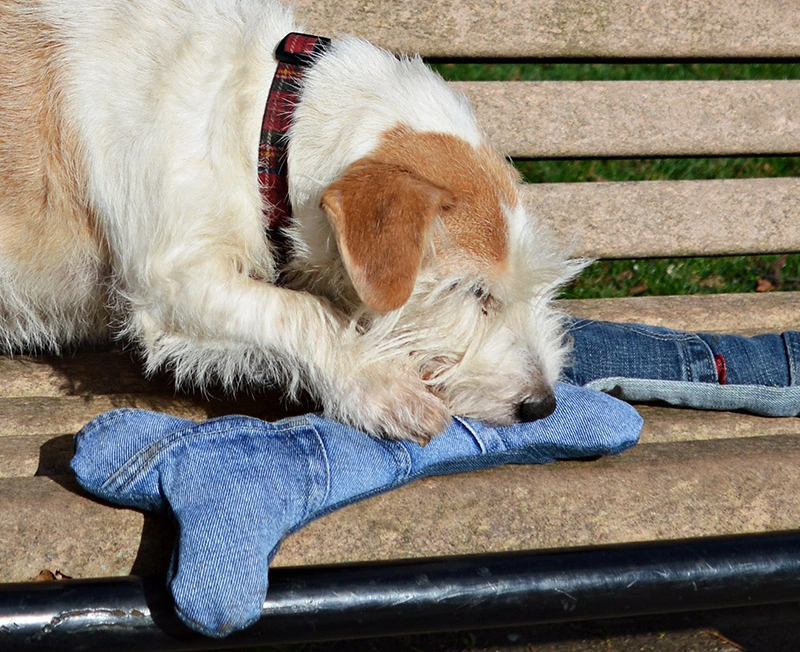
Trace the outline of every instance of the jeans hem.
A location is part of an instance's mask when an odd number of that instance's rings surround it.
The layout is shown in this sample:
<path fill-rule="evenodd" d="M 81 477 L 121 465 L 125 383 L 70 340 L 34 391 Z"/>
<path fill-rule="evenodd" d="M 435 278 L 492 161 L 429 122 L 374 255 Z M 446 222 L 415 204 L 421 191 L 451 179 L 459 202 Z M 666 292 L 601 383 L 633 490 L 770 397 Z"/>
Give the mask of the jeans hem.
<path fill-rule="evenodd" d="M 703 383 L 680 381 L 637 379 L 621 377 L 610 377 L 593 380 L 585 387 L 608 393 L 627 401 L 640 402 L 660 401 L 675 406 L 709 410 L 728 411 L 744 410 L 761 416 L 784 417 L 794 417 L 800 415 L 800 386 L 779 387 L 756 385 L 721 385 L 714 383 Z"/>

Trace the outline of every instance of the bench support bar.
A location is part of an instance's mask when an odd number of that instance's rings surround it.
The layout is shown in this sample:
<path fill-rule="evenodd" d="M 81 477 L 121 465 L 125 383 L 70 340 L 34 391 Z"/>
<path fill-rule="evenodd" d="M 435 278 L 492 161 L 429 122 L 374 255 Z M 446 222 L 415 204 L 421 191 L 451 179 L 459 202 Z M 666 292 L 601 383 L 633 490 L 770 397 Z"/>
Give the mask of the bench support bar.
<path fill-rule="evenodd" d="M 800 532 L 554 551 L 495 554 L 436 559 L 272 570 L 270 591 L 260 621 L 250 629 L 220 640 L 205 638 L 188 631 L 175 617 L 165 588 L 135 577 L 0 585 L 0 650 L 195 650 L 304 641 L 331 640 L 629 616 L 800 601 Z"/>

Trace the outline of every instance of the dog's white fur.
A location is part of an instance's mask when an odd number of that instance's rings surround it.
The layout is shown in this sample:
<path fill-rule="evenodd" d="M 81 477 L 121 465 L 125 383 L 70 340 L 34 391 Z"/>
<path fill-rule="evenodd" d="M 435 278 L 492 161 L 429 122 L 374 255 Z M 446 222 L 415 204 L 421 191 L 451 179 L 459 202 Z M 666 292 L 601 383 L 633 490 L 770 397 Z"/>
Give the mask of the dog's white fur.
<path fill-rule="evenodd" d="M 284 383 L 292 393 L 304 388 L 321 402 L 327 414 L 377 434 L 424 439 L 438 432 L 452 413 L 505 423 L 514 420 L 518 405 L 550 397 L 565 354 L 559 314 L 549 304 L 559 285 L 578 270 L 524 212 L 516 196 L 514 172 L 489 149 L 468 104 L 417 58 L 397 58 L 358 39 L 341 38 L 309 69 L 295 114 L 289 143 L 289 185 L 296 223 L 291 233 L 297 254 L 288 273 L 289 288 L 276 286 L 273 256 L 263 233 L 261 196 L 256 181 L 257 149 L 262 113 L 275 65 L 271 54 L 278 40 L 296 27 L 291 10 L 271 0 L 0 0 L 0 104 L 4 117 L 0 129 L 0 336 L 6 349 L 58 349 L 89 339 L 118 335 L 140 344 L 149 370 L 169 365 L 180 383 Z M 348 235 L 346 222 L 361 199 L 351 188 L 363 182 L 361 166 L 372 181 L 385 169 L 400 179 L 385 191 L 396 203 L 405 204 L 404 183 L 432 215 L 423 225 L 395 225 L 397 251 L 367 251 Z M 458 177 L 471 176 L 462 197 L 444 182 L 420 178 L 416 162 L 436 170 L 450 168 L 449 160 L 429 161 L 428 142 L 477 162 Z M 388 289 L 391 268 L 376 280 L 366 268 L 398 256 L 412 272 L 405 289 Z M 488 237 L 470 220 L 471 202 L 496 203 Z M 407 258 L 404 243 L 424 236 L 422 259 Z M 450 223 L 442 215 L 455 206 L 465 217 Z"/>

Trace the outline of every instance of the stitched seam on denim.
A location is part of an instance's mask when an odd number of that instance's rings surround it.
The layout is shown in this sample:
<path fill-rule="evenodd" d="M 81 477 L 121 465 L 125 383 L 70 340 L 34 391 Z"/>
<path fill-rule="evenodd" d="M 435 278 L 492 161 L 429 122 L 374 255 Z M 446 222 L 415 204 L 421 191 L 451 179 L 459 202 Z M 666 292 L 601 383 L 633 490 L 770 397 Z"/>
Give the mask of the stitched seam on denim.
<path fill-rule="evenodd" d="M 481 454 L 486 454 L 488 450 L 482 440 L 477 434 L 469 422 L 457 416 L 453 416 L 453 420 L 461 424 L 470 434 L 473 439 L 480 450 Z"/>
<path fill-rule="evenodd" d="M 76 437 L 82 437 L 96 431 L 110 421 L 120 417 L 122 415 L 141 412 L 142 411 L 134 408 L 119 408 L 107 412 L 98 416 L 85 426 L 77 433 Z"/>
<path fill-rule="evenodd" d="M 621 329 L 642 335 L 664 342 L 683 342 L 694 339 L 695 335 L 687 333 L 667 330 L 666 332 L 655 331 L 646 326 L 635 324 L 620 324 Z"/>
<path fill-rule="evenodd" d="M 657 327 L 633 323 L 605 322 L 595 320 L 583 319 L 574 325 L 569 327 L 569 331 L 578 330 L 582 330 L 589 326 L 596 324 L 605 324 L 626 331 L 631 332 L 664 342 L 681 342 L 695 338 L 695 334 L 666 329 L 662 332 L 656 331 Z"/>
<path fill-rule="evenodd" d="M 678 362 L 682 378 L 691 381 L 697 380 L 701 381 L 707 375 L 716 383 L 718 379 L 716 367 L 713 363 L 713 355 L 710 348 L 699 336 L 695 334 L 636 323 L 622 323 L 598 321 L 585 319 L 574 321 L 570 331 L 584 330 L 594 325 L 607 326 L 622 332 L 632 333 L 655 341 L 667 344 L 673 344 L 677 347 Z M 698 344 L 702 348 L 697 361 L 692 354 Z M 566 378 L 572 372 L 565 370 Z"/>
<path fill-rule="evenodd" d="M 714 361 L 714 354 L 708 343 L 700 336 L 690 333 L 688 338 L 681 340 L 682 347 L 686 361 L 687 367 L 687 377 L 690 382 L 709 382 L 704 380 L 707 374 L 711 379 L 711 382 L 719 383 L 719 373 L 716 365 Z M 695 347 L 700 347 L 699 358 L 697 360 L 693 354 Z"/>
<path fill-rule="evenodd" d="M 310 498 L 306 503 L 302 519 L 306 520 L 310 513 L 319 509 L 320 505 L 324 504 L 328 499 L 331 489 L 331 467 L 328 452 L 324 444 L 324 441 L 314 424 L 313 420 L 307 420 L 308 425 L 314 436 L 319 451 L 323 460 L 321 471 L 324 476 L 324 483 L 315 482 L 312 484 L 316 487 L 323 483 L 325 489 L 321 492 L 317 491 L 317 495 L 323 494 L 316 499 Z M 317 474 L 314 470 L 309 469 L 310 473 Z M 317 459 L 314 455 L 309 459 Z M 313 507 L 309 504 L 313 501 L 314 503 Z"/>
<path fill-rule="evenodd" d="M 796 386 L 798 380 L 798 362 L 800 358 L 800 333 L 793 331 L 782 332 L 782 336 L 788 361 L 789 375 L 789 380 L 790 386 Z"/>
<path fill-rule="evenodd" d="M 145 447 L 137 451 L 113 472 L 100 486 L 100 490 L 119 490 L 129 485 L 156 462 L 156 458 L 173 444 L 175 440 L 179 440 L 185 432 L 196 428 L 198 424 L 192 424 L 186 428 L 171 432 Z M 136 409 L 130 411 L 136 414 Z"/>
<path fill-rule="evenodd" d="M 619 376 L 611 376 L 592 380 L 584 386 L 587 388 L 592 389 L 598 386 L 606 386 L 612 384 L 654 386 L 661 384 L 667 387 L 685 386 L 689 388 L 695 388 L 704 393 L 718 392 L 723 393 L 734 393 L 738 390 L 750 392 L 780 395 L 785 393 L 790 396 L 796 393 L 800 394 L 800 385 L 784 387 L 780 386 L 749 384 L 739 384 L 719 385 L 714 383 L 677 380 L 634 378 Z"/>
<path fill-rule="evenodd" d="M 100 490 L 113 490 L 120 491 L 131 485 L 149 471 L 167 452 L 178 444 L 189 439 L 194 440 L 209 436 L 230 435 L 231 429 L 221 425 L 230 422 L 230 417 L 221 418 L 194 424 L 186 428 L 172 432 L 162 437 L 133 455 L 122 465 L 100 486 Z M 291 431 L 296 427 L 296 423 L 277 422 L 271 425 L 276 432 Z M 237 421 L 241 420 L 263 424 L 260 420 L 249 417 L 236 417 Z"/>
<path fill-rule="evenodd" d="M 377 443 L 388 453 L 391 455 L 398 470 L 398 481 L 402 483 L 408 477 L 412 467 L 412 457 L 406 447 L 410 445 L 417 445 L 404 441 L 399 441 L 399 446 L 386 441 L 382 439 L 376 439 Z"/>

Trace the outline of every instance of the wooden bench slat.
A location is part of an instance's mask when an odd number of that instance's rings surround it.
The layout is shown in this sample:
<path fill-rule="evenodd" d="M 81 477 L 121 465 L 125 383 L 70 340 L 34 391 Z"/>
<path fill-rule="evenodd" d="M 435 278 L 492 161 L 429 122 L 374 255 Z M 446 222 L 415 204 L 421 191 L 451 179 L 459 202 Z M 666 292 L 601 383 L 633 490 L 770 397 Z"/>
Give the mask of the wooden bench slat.
<path fill-rule="evenodd" d="M 460 476 L 427 479 L 330 514 L 286 539 L 274 565 L 300 565 L 624 542 L 800 528 L 800 508 L 795 497 L 800 494 L 800 438 L 775 436 L 762 438 L 655 444 L 637 447 L 621 456 L 590 462 L 565 462 L 543 466 L 512 466 Z M 165 520 L 106 506 L 77 494 L 71 478 L 0 478 L 0 524 L 4 539 L 0 581 L 30 580 L 42 567 L 79 577 L 127 574 L 138 557 L 137 572 L 163 574 L 163 563 L 171 545 Z"/>
<path fill-rule="evenodd" d="M 171 530 L 168 520 L 145 515 L 137 511 L 113 507 L 90 498 L 81 492 L 73 478 L 61 477 L 57 481 L 47 477 L 0 479 L 0 527 L 3 533 L 3 545 L 0 551 L 0 582 L 32 580 L 42 570 L 60 571 L 73 577 L 100 577 L 130 574 L 138 555 L 144 559 L 144 568 L 153 573 L 164 573 L 163 559 L 169 554 L 168 534 Z"/>
<path fill-rule="evenodd" d="M 149 393 L 150 398 L 140 397 L 130 402 L 118 398 L 116 405 L 146 401 L 151 405 L 174 401 L 188 416 L 201 415 L 210 408 L 201 400 L 174 394 L 165 383 L 149 381 L 142 376 L 142 369 L 125 355 L 112 351 L 104 353 L 82 352 L 62 358 L 54 356 L 0 356 L 0 399 L 74 397 L 73 404 L 91 403 L 93 397 L 123 394 L 134 396 Z M 577 317 L 648 323 L 687 330 L 728 331 L 751 333 L 800 328 L 800 292 L 775 292 L 655 297 L 634 297 L 562 301 L 561 306 L 564 311 Z M 106 382 L 104 375 L 93 376 L 104 368 L 115 382 Z M 205 406 L 188 409 L 187 401 Z M 0 426 L 0 433 L 19 434 L 11 431 Z M 252 408 L 251 402 L 244 402 L 248 414 Z M 52 432 L 69 431 L 61 426 Z M 224 410 L 220 407 L 211 411 L 219 414 Z M 86 414 L 94 412 L 95 408 L 89 407 Z M 32 412 L 35 406 L 22 412 Z"/>
<path fill-rule="evenodd" d="M 73 452 L 73 438 L 71 434 L 59 435 L 53 435 L 45 433 L 30 433 L 22 435 L 9 435 L 0 437 L 0 478 L 29 477 L 36 475 L 67 475 L 71 473 L 69 465 Z"/>
<path fill-rule="evenodd" d="M 792 417 L 780 418 L 764 417 L 748 414 L 722 411 L 710 413 L 706 411 L 644 405 L 637 405 L 636 409 L 644 419 L 644 425 L 640 439 L 640 445 L 660 443 L 749 438 L 753 437 L 800 436 L 800 419 Z"/>
<path fill-rule="evenodd" d="M 200 415 L 211 408 L 201 400 L 172 393 L 168 385 L 143 378 L 141 368 L 123 354 L 112 351 L 104 353 L 82 352 L 63 358 L 52 356 L 0 356 L 0 371 L 3 381 L 0 387 L 0 399 L 73 397 L 73 404 L 91 403 L 93 397 L 124 394 L 133 396 L 131 402 L 119 397 L 113 405 L 132 405 L 145 400 L 152 405 L 174 401 L 189 416 Z M 735 328 L 736 332 L 749 333 L 800 328 L 800 292 L 774 292 L 770 293 L 745 293 L 650 297 L 630 297 L 609 299 L 563 300 L 560 305 L 564 311 L 577 317 L 648 323 L 687 330 L 704 330 L 714 332 L 725 332 Z M 104 376 L 93 377 L 102 368 L 117 382 L 105 382 Z M 236 405 L 250 411 L 252 405 L 247 401 L 239 401 Z M 187 401 L 203 405 L 188 411 Z M 90 407 L 85 413 L 92 413 L 95 409 Z M 151 396 L 136 398 L 140 393 Z M 58 427 L 54 432 L 66 430 Z M 214 412 L 222 413 L 221 407 Z"/>
<path fill-rule="evenodd" d="M 185 418 L 203 419 L 209 417 L 209 411 L 199 404 L 183 398 L 156 394 L 111 394 L 86 397 L 22 397 L 7 399 L 0 399 L 0 437 L 46 433 L 55 435 L 74 434 L 93 418 L 107 411 L 124 407 L 161 411 Z"/>
<path fill-rule="evenodd" d="M 800 435 L 800 422 L 795 418 L 768 418 L 730 412 L 717 412 L 711 416 L 706 412 L 691 410 L 677 410 L 666 407 L 639 405 L 637 409 L 645 420 L 640 444 L 688 441 L 699 441 L 711 439 Z M 73 449 L 73 438 L 71 434 L 56 435 L 41 433 L 0 436 L 0 478 L 31 477 L 35 475 L 58 476 L 71 474 L 69 467 Z"/>
<path fill-rule="evenodd" d="M 537 158 L 560 157 L 626 157 L 800 154 L 800 80 L 778 81 L 633 81 L 599 82 L 464 82 L 452 84 L 473 102 L 478 118 L 497 148 L 508 156 Z"/>
<path fill-rule="evenodd" d="M 566 0 L 531 2 L 516 0 L 483 1 L 441 0 L 365 2 L 361 0 L 340 0 L 334 3 L 317 0 L 294 0 L 298 16 L 309 31 L 326 34 L 348 33 L 363 37 L 394 51 L 418 52 L 431 57 L 517 57 L 576 58 L 599 57 L 629 58 L 788 57 L 800 55 L 800 12 L 782 0 L 712 0 L 687 5 L 683 0 L 618 0 L 612 3 L 577 2 Z"/>
<path fill-rule="evenodd" d="M 0 441 L 7 436 L 47 434 L 57 435 L 74 434 L 92 419 L 107 411 L 122 408 L 134 408 L 167 413 L 181 418 L 201 420 L 233 413 L 242 414 L 268 420 L 273 420 L 308 411 L 313 407 L 300 405 L 288 406 L 283 404 L 278 393 L 264 395 L 259 397 L 244 397 L 239 401 L 207 401 L 191 396 L 154 392 L 146 394 L 101 394 L 84 397 L 40 397 L 36 396 L 7 398 L 0 398 Z"/>
<path fill-rule="evenodd" d="M 99 352 L 87 351 L 61 356 L 0 356 L 0 398 L 31 396 L 89 396 L 97 394 L 148 392 L 167 388 L 163 382 L 149 380 L 144 377 L 142 367 L 134 362 L 128 354 L 114 350 Z"/>
<path fill-rule="evenodd" d="M 575 242 L 575 254 L 589 257 L 612 258 L 745 254 L 800 251 L 800 178 L 776 178 L 772 179 L 730 179 L 724 180 L 541 184 L 530 184 L 523 189 L 523 200 L 529 212 L 552 225 L 563 243 Z"/>
<path fill-rule="evenodd" d="M 690 331 L 721 332 L 733 332 L 748 334 L 800 329 L 800 292 L 772 292 L 768 293 L 741 293 L 674 296 L 632 297 L 606 299 L 564 300 L 560 305 L 565 312 L 576 317 L 615 321 L 643 323 Z"/>

